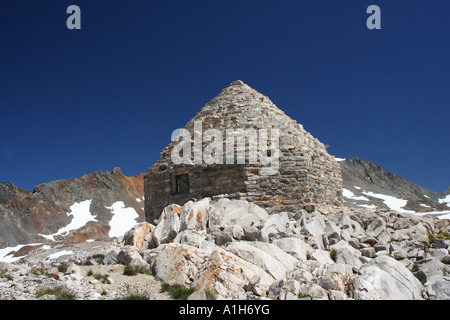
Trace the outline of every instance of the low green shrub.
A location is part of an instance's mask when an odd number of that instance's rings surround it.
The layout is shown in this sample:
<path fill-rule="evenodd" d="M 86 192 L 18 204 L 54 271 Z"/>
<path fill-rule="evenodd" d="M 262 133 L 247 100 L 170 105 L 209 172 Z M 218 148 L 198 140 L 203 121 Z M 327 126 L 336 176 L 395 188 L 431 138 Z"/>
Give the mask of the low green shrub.
<path fill-rule="evenodd" d="M 450 240 L 450 233 L 448 232 L 441 232 L 443 233 L 435 234 L 428 234 L 428 240 L 430 244 L 434 243 L 435 239 Z"/>
<path fill-rule="evenodd" d="M 216 300 L 217 298 L 216 294 L 210 291 L 211 290 L 206 290 L 205 293 L 206 299 L 209 300 Z"/>
<path fill-rule="evenodd" d="M 121 298 L 120 300 L 150 300 L 150 297 L 146 294 L 128 294 L 128 295 Z"/>
<path fill-rule="evenodd" d="M 129 276 L 134 276 L 138 274 L 143 274 L 152 275 L 151 270 L 147 270 L 146 268 L 140 267 L 135 266 L 135 267 L 128 265 L 124 267 L 123 274 Z"/>
<path fill-rule="evenodd" d="M 47 271 L 45 269 L 39 268 L 33 268 L 33 269 L 29 271 L 29 274 L 37 276 L 42 275 L 47 275 Z"/>
<path fill-rule="evenodd" d="M 52 295 L 56 296 L 56 300 L 73 300 L 75 299 L 75 295 L 71 293 L 70 293 L 68 289 L 62 286 L 57 286 L 59 287 L 43 288 L 39 288 L 36 292 L 35 294 L 37 298 L 39 298 L 45 295 Z"/>
<path fill-rule="evenodd" d="M 108 282 L 107 279 L 109 276 L 109 274 L 103 274 L 105 275 L 101 274 L 97 273 L 98 274 L 93 274 L 93 276 L 94 278 L 102 283 L 106 283 Z"/>
<path fill-rule="evenodd" d="M 335 262 L 336 262 L 337 252 L 335 249 L 332 249 L 330 252 L 330 258 Z"/>
<path fill-rule="evenodd" d="M 170 296 L 174 299 L 179 300 L 185 300 L 196 290 L 193 288 L 187 288 L 181 285 L 176 284 L 174 285 L 170 285 L 166 283 L 165 283 L 163 284 L 162 285 L 162 291 L 164 292 L 168 292 Z"/>
<path fill-rule="evenodd" d="M 13 277 L 9 274 L 8 274 L 6 269 L 0 269 L 0 278 L 4 278 L 9 281 L 13 280 Z"/>

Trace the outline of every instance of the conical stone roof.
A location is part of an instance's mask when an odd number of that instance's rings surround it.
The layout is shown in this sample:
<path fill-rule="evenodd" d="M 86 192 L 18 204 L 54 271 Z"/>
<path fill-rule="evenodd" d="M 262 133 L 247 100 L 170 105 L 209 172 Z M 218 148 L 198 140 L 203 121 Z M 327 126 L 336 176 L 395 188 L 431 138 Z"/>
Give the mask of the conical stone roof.
<path fill-rule="evenodd" d="M 174 141 L 162 151 L 160 158 L 149 171 L 145 178 L 146 216 L 151 223 L 167 204 L 176 203 L 180 205 L 193 198 L 211 197 L 215 195 L 226 194 L 232 198 L 246 199 L 264 207 L 270 212 L 297 210 L 301 208 L 310 208 L 314 205 L 324 206 L 341 205 L 342 178 L 339 165 L 327 151 L 323 143 L 316 139 L 299 124 L 288 116 L 267 97 L 238 80 L 234 82 L 208 103 L 183 127 L 192 139 L 205 137 L 209 130 L 214 129 L 222 133 L 223 141 L 223 163 L 206 164 L 201 158 L 195 158 L 195 151 L 204 150 L 211 141 L 201 140 L 201 144 L 196 144 L 191 140 L 192 150 L 190 163 L 175 164 L 172 158 L 174 149 L 180 141 Z M 232 150 L 227 150 L 226 137 L 229 131 L 237 132 L 241 130 L 253 131 L 259 134 L 267 130 L 267 148 L 277 152 L 268 156 L 277 160 L 277 166 L 270 164 L 271 172 L 264 171 L 268 165 L 259 161 L 251 163 L 248 152 L 245 157 L 245 163 L 238 164 L 237 157 L 234 163 L 226 162 L 226 156 L 237 151 L 237 143 Z M 189 192 L 177 195 L 174 176 L 181 173 L 189 174 Z M 246 140 L 247 152 L 253 140 Z M 257 139 L 257 150 L 261 149 L 261 140 Z M 271 134 L 278 132 L 277 137 Z"/>

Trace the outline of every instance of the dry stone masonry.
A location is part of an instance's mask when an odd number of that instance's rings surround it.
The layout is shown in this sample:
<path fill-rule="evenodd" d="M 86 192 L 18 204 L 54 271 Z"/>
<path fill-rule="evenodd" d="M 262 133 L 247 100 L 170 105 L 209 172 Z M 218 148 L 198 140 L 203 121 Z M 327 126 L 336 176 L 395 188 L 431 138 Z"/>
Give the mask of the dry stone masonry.
<path fill-rule="evenodd" d="M 271 175 L 261 174 L 265 167 L 260 163 L 250 163 L 247 153 L 245 164 L 232 163 L 198 164 L 192 153 L 191 164 L 174 164 L 170 154 L 178 142 L 173 142 L 163 150 L 159 159 L 149 170 L 144 179 L 146 221 L 153 223 L 158 218 L 165 207 L 170 204 L 182 205 L 190 200 L 225 194 L 227 198 L 247 200 L 264 208 L 270 213 L 302 208 L 312 211 L 314 206 L 330 206 L 342 204 L 342 181 L 340 168 L 333 156 L 329 155 L 324 145 L 310 134 L 299 124 L 274 105 L 272 101 L 241 81 L 235 81 L 215 98 L 205 105 L 201 111 L 183 127 L 191 133 L 192 139 L 210 129 L 220 129 L 225 140 L 227 130 L 278 130 L 279 134 L 278 147 L 278 166 Z M 267 148 L 270 149 L 274 142 L 268 132 Z M 237 148 L 237 143 L 234 150 L 226 150 L 224 141 L 224 157 Z M 201 132 L 194 126 L 201 121 Z M 209 144 L 204 142 L 203 149 Z M 259 150 L 264 146 L 258 144 Z"/>

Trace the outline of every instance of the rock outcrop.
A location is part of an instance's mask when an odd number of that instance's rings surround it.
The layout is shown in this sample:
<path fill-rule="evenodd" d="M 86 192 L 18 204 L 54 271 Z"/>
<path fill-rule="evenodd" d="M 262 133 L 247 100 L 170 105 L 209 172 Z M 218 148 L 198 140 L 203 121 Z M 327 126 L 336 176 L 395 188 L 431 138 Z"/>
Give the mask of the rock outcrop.
<path fill-rule="evenodd" d="M 450 221 L 431 216 L 425 217 L 382 209 L 330 208 L 326 211 L 317 210 L 309 213 L 304 210 L 269 215 L 264 209 L 242 200 L 218 199 L 206 198 L 180 206 L 173 204 L 165 208 L 156 226 L 143 221 L 128 231 L 121 242 L 98 245 L 89 250 L 59 248 L 61 252 L 54 252 L 58 248 L 30 247 L 22 253 L 23 258 L 11 264 L 3 264 L 0 283 L 0 297 L 14 299 L 13 288 L 23 286 L 29 279 L 14 270 L 51 269 L 63 263 L 73 265 L 72 270 L 87 264 L 108 265 L 111 271 L 126 266 L 141 273 L 152 271 L 151 279 L 170 286 L 179 285 L 197 290 L 195 297 L 205 297 L 205 291 L 219 299 L 256 299 L 397 300 L 450 299 L 450 233 Z M 77 284 L 87 293 L 79 299 L 99 299 L 118 298 L 106 283 L 96 289 L 87 275 L 78 276 Z M 46 273 L 46 277 L 59 277 L 59 284 L 73 289 L 73 277 L 53 272 Z M 21 293 L 16 296 L 33 300 L 31 287 L 27 294 Z M 235 212 L 252 218 L 238 219 Z"/>

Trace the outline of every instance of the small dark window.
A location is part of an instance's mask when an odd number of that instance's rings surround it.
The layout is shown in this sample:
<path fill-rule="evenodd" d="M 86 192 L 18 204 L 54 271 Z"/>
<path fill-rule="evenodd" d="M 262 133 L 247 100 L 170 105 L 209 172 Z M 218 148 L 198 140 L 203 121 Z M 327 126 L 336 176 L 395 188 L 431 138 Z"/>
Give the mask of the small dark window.
<path fill-rule="evenodd" d="M 173 193 L 176 194 L 189 193 L 189 175 L 187 174 L 175 174 L 173 181 Z"/>

